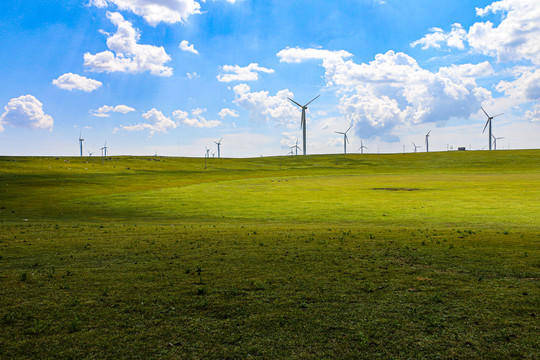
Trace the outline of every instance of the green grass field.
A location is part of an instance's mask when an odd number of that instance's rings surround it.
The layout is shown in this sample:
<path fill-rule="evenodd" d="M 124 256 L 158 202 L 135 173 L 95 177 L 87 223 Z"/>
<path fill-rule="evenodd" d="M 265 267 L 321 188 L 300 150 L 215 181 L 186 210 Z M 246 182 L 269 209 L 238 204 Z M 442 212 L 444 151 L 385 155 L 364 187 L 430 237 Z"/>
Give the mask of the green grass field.
<path fill-rule="evenodd" d="M 0 157 L 0 359 L 8 358 L 112 358 L 215 359 L 366 358 L 478 358 L 487 359 L 540 358 L 540 150 L 372 155 L 329 155 L 240 159 L 208 159 L 206 170 L 204 159 L 180 158 L 109 157 L 102 163 L 101 158 Z"/>

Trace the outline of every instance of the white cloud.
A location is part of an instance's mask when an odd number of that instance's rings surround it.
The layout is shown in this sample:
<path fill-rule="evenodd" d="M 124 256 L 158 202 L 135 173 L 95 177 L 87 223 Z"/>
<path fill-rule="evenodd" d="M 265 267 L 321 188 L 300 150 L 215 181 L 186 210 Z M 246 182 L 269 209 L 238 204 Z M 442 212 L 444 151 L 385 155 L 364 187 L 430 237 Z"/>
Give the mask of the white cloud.
<path fill-rule="evenodd" d="M 277 57 L 280 58 L 280 62 L 291 63 L 298 63 L 309 60 L 322 60 L 339 59 L 348 58 L 354 56 L 348 52 L 343 50 L 337 51 L 332 51 L 321 49 L 307 48 L 309 49 L 297 48 L 287 48 L 277 53 Z"/>
<path fill-rule="evenodd" d="M 291 147 L 295 146 L 298 141 L 298 145 L 301 149 L 302 143 L 301 145 L 301 138 L 300 140 L 301 135 L 288 132 L 282 132 L 281 134 L 281 138 L 280 142 L 281 148 L 285 149 L 290 150 Z M 296 148 L 292 150 L 296 151 Z M 297 151 L 301 152 L 301 150 Z"/>
<path fill-rule="evenodd" d="M 181 110 L 177 110 L 173 112 L 173 117 L 181 123 L 187 126 L 201 128 L 212 128 L 221 125 L 221 122 L 218 120 L 206 120 L 202 115 L 207 109 L 203 109 L 197 108 L 192 110 L 190 118 L 187 112 Z"/>
<path fill-rule="evenodd" d="M 477 8 L 477 15 L 484 16 L 490 13 L 502 13 L 503 19 L 497 27 L 491 21 L 475 23 L 469 30 L 468 41 L 472 48 L 486 55 L 497 57 L 498 61 L 504 62 L 524 60 L 528 60 L 535 64 L 540 64 L 540 43 L 538 40 L 540 36 L 540 7 L 537 0 L 503 0 L 494 3 L 482 9 Z"/>
<path fill-rule="evenodd" d="M 71 91 L 72 90 L 81 90 L 87 92 L 91 92 L 101 87 L 102 83 L 99 81 L 81 76 L 77 74 L 69 73 L 61 75 L 58 79 L 52 79 L 52 84 L 62 89 Z"/>
<path fill-rule="evenodd" d="M 445 33 L 442 29 L 438 28 L 434 28 L 430 29 L 431 33 L 427 34 L 422 38 L 411 43 L 410 45 L 414 47 L 420 44 L 424 50 L 431 47 L 438 48 L 443 44 L 449 47 L 454 47 L 463 50 L 465 47 L 464 41 L 466 40 L 467 35 L 467 31 L 463 29 L 462 24 L 456 23 L 452 25 L 451 33 Z"/>
<path fill-rule="evenodd" d="M 460 24 L 453 24 L 451 32 L 445 33 L 441 28 L 433 28 L 430 33 L 426 35 L 421 39 L 411 43 L 411 46 L 422 45 L 423 50 L 431 47 L 440 48 L 441 44 L 464 50 L 466 41 L 472 49 L 482 54 L 496 58 L 500 62 L 511 62 L 527 60 L 536 65 L 540 65 L 540 15 L 540 6 L 537 0 L 503 0 L 492 3 L 484 8 L 476 8 L 477 16 L 485 16 L 491 13 L 498 13 L 502 14 L 502 20 L 497 26 L 490 21 L 474 23 L 469 29 L 467 33 Z"/>
<path fill-rule="evenodd" d="M 249 111 L 250 118 L 255 120 L 264 121 L 278 125 L 286 125 L 290 127 L 300 127 L 300 113 L 296 106 L 291 103 L 287 98 L 293 98 L 293 93 L 286 89 L 277 92 L 275 96 L 269 95 L 268 91 L 252 92 L 250 88 L 247 84 L 239 84 L 234 87 L 235 99 L 233 102 L 237 105 L 242 107 Z"/>
<path fill-rule="evenodd" d="M 371 63 L 356 64 L 351 60 L 346 60 L 338 56 L 323 57 L 322 65 L 325 69 L 325 77 L 328 85 L 337 86 L 337 93 L 341 95 L 339 109 L 346 118 L 355 125 L 355 132 L 361 137 L 382 136 L 388 141 L 397 141 L 396 137 L 388 137 L 396 126 L 434 122 L 441 123 L 453 117 L 468 118 L 477 112 L 483 102 L 491 99 L 491 92 L 477 85 L 476 78 L 489 75 L 494 71 L 487 62 L 475 65 L 469 64 L 440 68 L 438 72 L 431 72 L 420 67 L 413 58 L 403 53 L 388 52 L 384 54 L 378 54 Z M 297 59 L 309 59 L 301 54 Z M 303 49 L 307 55 L 310 49 Z"/>
<path fill-rule="evenodd" d="M 155 26 L 161 22 L 172 24 L 180 22 L 184 23 L 191 15 L 197 14 L 201 14 L 200 5 L 197 1 L 191 0 L 90 0 L 90 4 L 102 8 L 112 4 L 117 6 L 119 10 L 129 11 L 139 16 L 143 17 L 148 24 Z"/>
<path fill-rule="evenodd" d="M 125 105 L 120 105 L 114 106 L 104 105 L 98 109 L 91 112 L 92 115 L 98 117 L 110 117 L 109 113 L 112 112 L 116 112 L 125 114 L 126 113 L 130 112 L 135 111 L 135 109 Z"/>
<path fill-rule="evenodd" d="M 239 117 L 239 115 L 238 111 L 227 108 L 222 108 L 218 114 L 221 118 L 228 117 L 226 116 L 233 117 Z"/>
<path fill-rule="evenodd" d="M 41 129 L 52 130 L 53 126 L 53 118 L 49 115 L 45 114 L 43 110 L 43 104 L 32 95 L 25 95 L 17 98 L 12 98 L 4 108 L 5 112 L 0 117 L 0 131 L 3 131 L 3 125 L 9 125 L 15 127 L 20 127 L 34 129 Z"/>
<path fill-rule="evenodd" d="M 151 74 L 161 76 L 171 76 L 173 72 L 171 68 L 163 65 L 172 59 L 165 51 L 163 47 L 159 47 L 151 45 L 144 45 L 136 43 L 140 38 L 140 34 L 138 30 L 133 27 L 131 23 L 125 20 L 121 14 L 115 13 L 107 12 L 107 16 L 112 23 L 117 26 L 117 32 L 113 35 L 108 37 L 107 42 L 107 46 L 111 51 L 107 50 L 93 55 L 89 53 L 84 53 L 84 64 L 89 70 L 99 72 L 122 72 L 135 73 L 149 71 Z"/>
<path fill-rule="evenodd" d="M 192 72 L 194 73 L 186 73 L 187 78 L 190 79 L 195 79 L 200 78 L 200 75 L 196 72 Z"/>
<path fill-rule="evenodd" d="M 256 63 L 252 63 L 245 67 L 241 67 L 237 65 L 227 65 L 221 66 L 222 71 L 226 74 L 219 74 L 217 77 L 218 81 L 222 82 L 243 81 L 254 81 L 259 79 L 259 72 L 269 73 L 273 73 L 275 70 L 261 67 Z"/>
<path fill-rule="evenodd" d="M 200 53 L 195 49 L 193 44 L 188 44 L 190 43 L 186 40 L 184 40 L 180 43 L 179 48 L 184 51 L 190 52 L 197 55 Z"/>
<path fill-rule="evenodd" d="M 525 113 L 525 115 L 526 119 L 532 122 L 539 122 L 540 120 L 540 103 L 535 103 L 533 109 L 530 110 Z"/>
<path fill-rule="evenodd" d="M 536 69 L 533 67 L 517 67 L 513 70 L 513 74 L 516 79 L 513 81 L 502 81 L 498 83 L 496 87 L 498 91 L 503 92 L 510 97 L 519 100 L 531 101 L 540 100 L 540 69 Z"/>
<path fill-rule="evenodd" d="M 141 115 L 144 119 L 148 120 L 148 122 L 130 126 L 122 126 L 121 128 L 128 131 L 134 131 L 149 130 L 151 135 L 157 132 L 167 133 L 168 131 L 177 127 L 177 123 L 166 117 L 162 112 L 157 110 L 154 108 Z"/>

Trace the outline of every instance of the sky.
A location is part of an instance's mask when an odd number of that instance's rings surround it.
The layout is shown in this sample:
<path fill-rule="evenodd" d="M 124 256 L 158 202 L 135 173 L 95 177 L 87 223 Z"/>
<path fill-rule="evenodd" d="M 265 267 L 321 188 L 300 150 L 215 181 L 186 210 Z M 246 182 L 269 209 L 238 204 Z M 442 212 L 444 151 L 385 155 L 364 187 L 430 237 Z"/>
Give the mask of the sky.
<path fill-rule="evenodd" d="M 0 155 L 79 156 L 79 137 L 83 138 L 84 155 L 98 156 L 106 141 L 109 155 L 205 156 L 217 156 L 217 144 L 221 138 L 222 157 L 249 157 L 286 155 L 297 140 L 302 148 L 301 110 L 287 98 L 303 105 L 320 94 L 307 108 L 307 154 L 343 153 L 343 136 L 336 132 L 348 131 L 348 152 L 353 152 L 384 153 L 426 151 L 425 135 L 429 132 L 429 151 L 446 151 L 463 147 L 479 151 L 489 146 L 488 130 L 482 133 L 487 119 L 481 107 L 493 118 L 493 133 L 499 149 L 540 148 L 540 2 L 536 0 L 454 0 L 342 0 L 334 2 L 311 0 L 49 0 L 27 1 L 0 1 Z"/>

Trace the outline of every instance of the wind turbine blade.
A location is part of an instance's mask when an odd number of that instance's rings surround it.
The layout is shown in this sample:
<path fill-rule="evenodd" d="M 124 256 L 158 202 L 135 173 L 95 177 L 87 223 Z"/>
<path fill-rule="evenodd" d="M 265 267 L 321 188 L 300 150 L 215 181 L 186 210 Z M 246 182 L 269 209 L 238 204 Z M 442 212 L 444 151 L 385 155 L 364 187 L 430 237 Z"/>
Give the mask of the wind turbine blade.
<path fill-rule="evenodd" d="M 505 113 L 501 113 L 499 114 L 492 117 L 493 118 L 499 116 L 504 114 Z"/>
<path fill-rule="evenodd" d="M 483 107 L 481 107 L 482 110 L 489 119 L 489 116 L 485 110 L 484 111 Z"/>
<path fill-rule="evenodd" d="M 321 96 L 319 95 L 318 95 L 305 105 L 303 106 L 306 107 L 315 100 L 319 97 Z"/>
<path fill-rule="evenodd" d="M 491 120 L 489 117 L 482 132 L 483 133 L 484 133 L 486 128 Z"/>
<path fill-rule="evenodd" d="M 347 135 L 345 133 L 345 139 L 348 144 L 349 142 Z"/>
<path fill-rule="evenodd" d="M 429 136 L 429 135 L 431 131 L 431 130 L 425 135 L 428 136 Z"/>
<path fill-rule="evenodd" d="M 298 106 L 302 108 L 302 106 L 300 104 L 293 100 L 289 98 L 288 97 L 289 100 Z"/>
<path fill-rule="evenodd" d="M 335 131 L 335 133 L 341 134 L 345 134 L 346 133 Z"/>
<path fill-rule="evenodd" d="M 345 134 L 346 133 L 351 129 L 353 125 L 352 125 L 346 130 Z"/>

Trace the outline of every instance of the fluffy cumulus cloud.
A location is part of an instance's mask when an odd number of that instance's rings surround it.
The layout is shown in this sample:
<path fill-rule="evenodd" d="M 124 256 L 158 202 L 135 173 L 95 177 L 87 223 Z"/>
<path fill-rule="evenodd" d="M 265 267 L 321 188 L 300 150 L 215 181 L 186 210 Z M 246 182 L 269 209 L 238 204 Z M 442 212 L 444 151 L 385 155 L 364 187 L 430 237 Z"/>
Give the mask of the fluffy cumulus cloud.
<path fill-rule="evenodd" d="M 522 60 L 528 60 L 537 65 L 540 65 L 540 42 L 538 41 L 540 34 L 540 6 L 537 0 L 504 0 L 495 2 L 484 8 L 477 8 L 477 16 L 484 16 L 490 13 L 494 14 L 499 13 L 503 15 L 503 19 L 497 27 L 490 21 L 476 23 L 469 29 L 468 36 L 469 43 L 472 48 L 486 55 L 497 57 L 498 61 L 504 62 Z"/>
<path fill-rule="evenodd" d="M 284 125 L 295 128 L 300 126 L 300 113 L 297 107 L 290 102 L 287 98 L 293 98 L 293 93 L 286 89 L 277 92 L 276 95 L 269 95 L 269 91 L 251 92 L 250 87 L 246 84 L 238 84 L 233 89 L 236 98 L 233 102 L 237 105 L 242 107 L 249 111 L 249 115 L 251 119 L 262 121 L 278 125 Z"/>
<path fill-rule="evenodd" d="M 173 72 L 171 68 L 163 65 L 171 60 L 171 57 L 165 52 L 164 48 L 151 45 L 137 44 L 140 38 L 140 34 L 138 30 L 134 28 L 130 22 L 125 20 L 121 14 L 115 13 L 107 12 L 107 17 L 117 28 L 117 32 L 107 38 L 107 45 L 110 50 L 108 50 L 95 54 L 85 53 L 84 58 L 84 64 L 89 70 L 99 72 L 122 72 L 135 73 L 147 71 L 154 75 L 163 76 L 171 76 Z"/>
<path fill-rule="evenodd" d="M 463 50 L 465 47 L 464 41 L 466 40 L 467 35 L 467 31 L 463 28 L 461 24 L 456 23 L 452 25 L 452 30 L 448 33 L 444 32 L 442 28 L 434 28 L 430 29 L 431 33 L 427 34 L 422 38 L 409 44 L 413 47 L 421 45 L 424 50 L 432 47 L 435 48 L 440 48 L 442 43 L 443 44 L 449 47 L 454 47 Z"/>
<path fill-rule="evenodd" d="M 532 109 L 526 112 L 525 115 L 526 119 L 532 122 L 539 122 L 540 120 L 540 103 L 535 103 Z"/>
<path fill-rule="evenodd" d="M 3 131 L 3 125 L 7 125 L 15 127 L 20 127 L 34 129 L 39 129 L 52 130 L 53 126 L 53 118 L 49 115 L 45 114 L 43 108 L 43 104 L 32 95 L 25 95 L 10 100 L 4 108 L 4 112 L 0 117 L 0 131 Z"/>
<path fill-rule="evenodd" d="M 121 128 L 128 131 L 137 131 L 148 130 L 152 135 L 156 132 L 166 133 L 170 130 L 177 128 L 177 123 L 165 116 L 162 112 L 157 110 L 154 108 L 141 115 L 147 122 L 129 126 L 122 126 Z"/>
<path fill-rule="evenodd" d="M 222 119 L 226 117 L 239 117 L 239 115 L 238 111 L 227 108 L 222 108 L 218 114 Z"/>
<path fill-rule="evenodd" d="M 439 48 L 443 45 L 464 50 L 466 42 L 473 50 L 488 56 L 495 57 L 500 62 L 509 62 L 526 60 L 540 66 L 540 43 L 538 39 L 540 35 L 540 6 L 537 0 L 501 0 L 485 7 L 476 9 L 477 15 L 481 17 L 491 14 L 502 14 L 502 21 L 497 25 L 489 21 L 474 23 L 467 32 L 460 24 L 453 24 L 450 32 L 445 32 L 439 28 L 433 28 L 429 34 L 411 44 L 411 46 L 421 45 L 424 50 L 431 47 Z"/>
<path fill-rule="evenodd" d="M 200 53 L 195 49 L 193 44 L 188 44 L 190 43 L 186 40 L 184 40 L 180 43 L 179 48 L 182 50 L 188 52 L 190 52 L 197 55 Z"/>
<path fill-rule="evenodd" d="M 540 40 L 540 3 L 536 0 L 501 0 L 493 3 L 483 8 L 476 8 L 477 16 L 482 17 L 492 14 L 501 14 L 501 20 L 497 25 L 490 21 L 476 22 L 466 31 L 458 24 L 454 24 L 451 31 L 447 33 L 440 29 L 433 29 L 431 33 L 412 43 L 412 47 L 421 44 L 423 48 L 447 46 L 465 50 L 465 43 L 470 50 L 496 59 L 499 63 L 518 63 L 511 71 L 512 80 L 506 79 L 496 85 L 496 90 L 504 94 L 513 106 L 530 105 L 534 108 L 527 112 L 525 117 L 531 120 L 537 115 L 536 111 L 537 107 L 536 102 L 540 100 Z"/>
<path fill-rule="evenodd" d="M 510 81 L 502 81 L 498 83 L 496 87 L 498 91 L 505 93 L 508 96 L 515 99 L 522 99 L 526 101 L 540 101 L 540 69 L 528 66 L 530 67 L 517 67 L 513 69 L 513 75 L 516 80 Z"/>
<path fill-rule="evenodd" d="M 192 15 L 201 13 L 199 2 L 192 0 L 90 0 L 90 4 L 102 8 L 108 7 L 110 5 L 114 5 L 120 10 L 125 11 L 129 11 L 139 16 L 143 17 L 148 24 L 155 26 L 161 22 L 169 24 L 173 24 L 179 22 L 183 23 Z"/>
<path fill-rule="evenodd" d="M 97 89 L 102 86 L 102 82 L 76 74 L 71 73 L 67 73 L 62 75 L 56 79 L 52 80 L 52 84 L 62 89 L 71 91 L 74 90 L 81 90 L 87 92 L 91 92 Z"/>
<path fill-rule="evenodd" d="M 109 117 L 111 112 L 123 113 L 124 114 L 130 112 L 135 111 L 135 109 L 126 105 L 121 105 L 113 106 L 105 105 L 96 110 L 91 111 L 91 115 L 98 117 Z"/>
<path fill-rule="evenodd" d="M 243 81 L 255 81 L 259 79 L 259 72 L 268 73 L 273 73 L 275 70 L 266 68 L 260 66 L 256 63 L 252 63 L 245 67 L 241 67 L 237 65 L 225 65 L 221 67 L 222 73 L 217 76 L 218 81 L 222 82 Z"/>
<path fill-rule="evenodd" d="M 493 70 L 489 63 L 458 65 L 440 68 L 437 72 L 432 72 L 420 67 L 416 60 L 406 54 L 389 51 L 384 54 L 378 54 L 372 62 L 358 64 L 335 55 L 322 58 L 322 65 L 325 70 L 325 77 L 328 85 L 335 86 L 340 97 L 339 109 L 344 116 L 355 125 L 356 134 L 361 137 L 379 136 L 387 141 L 397 141 L 396 137 L 391 137 L 391 130 L 400 125 L 408 125 L 429 122 L 443 122 L 453 117 L 467 118 L 476 113 L 484 101 L 491 99 L 491 92 L 477 85 L 476 78 L 492 74 Z M 298 59 L 308 59 L 313 49 L 305 49 L 305 54 L 299 49 L 295 49 Z"/>
<path fill-rule="evenodd" d="M 207 110 L 198 108 L 191 111 L 191 116 L 186 112 L 181 110 L 177 110 L 173 112 L 173 116 L 178 122 L 183 124 L 187 126 L 201 128 L 212 128 L 221 125 L 221 122 L 218 120 L 209 120 L 205 119 L 202 115 Z"/>

